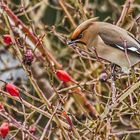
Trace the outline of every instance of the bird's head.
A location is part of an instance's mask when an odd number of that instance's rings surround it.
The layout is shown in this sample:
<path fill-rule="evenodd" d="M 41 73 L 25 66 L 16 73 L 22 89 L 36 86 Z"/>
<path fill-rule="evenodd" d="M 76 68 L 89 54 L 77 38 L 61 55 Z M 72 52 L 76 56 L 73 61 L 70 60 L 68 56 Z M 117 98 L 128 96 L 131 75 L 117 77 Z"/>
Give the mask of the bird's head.
<path fill-rule="evenodd" d="M 95 19 L 89 19 L 82 23 L 76 28 L 71 37 L 71 39 L 72 40 L 68 41 L 68 45 L 71 45 L 77 43 L 83 44 L 87 46 L 88 48 L 91 44 L 92 46 L 92 43 L 97 37 L 99 30 L 97 22 L 95 22 Z"/>

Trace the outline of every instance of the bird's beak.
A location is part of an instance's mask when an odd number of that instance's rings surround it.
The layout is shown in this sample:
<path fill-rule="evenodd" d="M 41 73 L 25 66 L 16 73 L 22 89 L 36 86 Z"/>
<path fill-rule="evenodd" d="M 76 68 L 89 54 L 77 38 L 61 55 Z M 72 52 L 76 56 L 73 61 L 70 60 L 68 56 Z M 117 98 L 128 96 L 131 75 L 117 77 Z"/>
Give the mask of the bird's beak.
<path fill-rule="evenodd" d="M 66 43 L 69 45 L 72 45 L 76 43 L 77 43 L 78 40 L 70 40 Z"/>
<path fill-rule="evenodd" d="M 76 40 L 71 40 L 66 43 L 69 45 L 75 45 L 73 44 L 78 43 L 86 45 L 86 43 L 78 39 Z"/>

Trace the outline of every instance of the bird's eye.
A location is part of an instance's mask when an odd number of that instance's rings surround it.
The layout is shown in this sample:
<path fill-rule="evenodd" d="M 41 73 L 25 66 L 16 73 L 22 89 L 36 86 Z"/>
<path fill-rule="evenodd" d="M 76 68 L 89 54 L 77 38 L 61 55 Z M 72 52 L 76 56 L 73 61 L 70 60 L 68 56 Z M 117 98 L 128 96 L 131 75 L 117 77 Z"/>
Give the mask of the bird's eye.
<path fill-rule="evenodd" d="M 81 39 L 83 36 L 83 34 L 80 34 L 77 38 L 77 39 Z"/>

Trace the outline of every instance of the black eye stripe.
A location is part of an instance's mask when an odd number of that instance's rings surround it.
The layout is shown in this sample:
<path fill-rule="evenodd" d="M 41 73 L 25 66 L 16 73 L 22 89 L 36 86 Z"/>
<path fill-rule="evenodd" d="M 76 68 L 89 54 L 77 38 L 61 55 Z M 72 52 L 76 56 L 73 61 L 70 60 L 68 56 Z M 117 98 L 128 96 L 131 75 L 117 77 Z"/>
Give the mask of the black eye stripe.
<path fill-rule="evenodd" d="M 79 38 L 82 38 L 83 34 L 81 34 L 80 33 Z"/>
<path fill-rule="evenodd" d="M 83 36 L 82 32 L 81 34 L 80 34 L 75 38 L 70 40 L 72 41 L 81 39 Z"/>
<path fill-rule="evenodd" d="M 79 34 L 79 36 L 75 39 L 81 39 L 83 36 L 83 34 Z"/>

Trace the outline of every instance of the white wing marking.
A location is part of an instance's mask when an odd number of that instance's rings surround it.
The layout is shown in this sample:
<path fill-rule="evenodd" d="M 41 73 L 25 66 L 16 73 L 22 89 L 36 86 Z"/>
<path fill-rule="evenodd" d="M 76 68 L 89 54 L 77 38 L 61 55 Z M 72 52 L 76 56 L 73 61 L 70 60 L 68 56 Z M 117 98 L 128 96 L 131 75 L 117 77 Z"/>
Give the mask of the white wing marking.
<path fill-rule="evenodd" d="M 134 47 L 130 47 L 126 49 L 133 51 L 134 52 L 138 51 L 138 49 Z M 124 50 L 124 47 L 118 46 L 120 45 L 115 44 L 116 46 L 122 50 Z"/>

